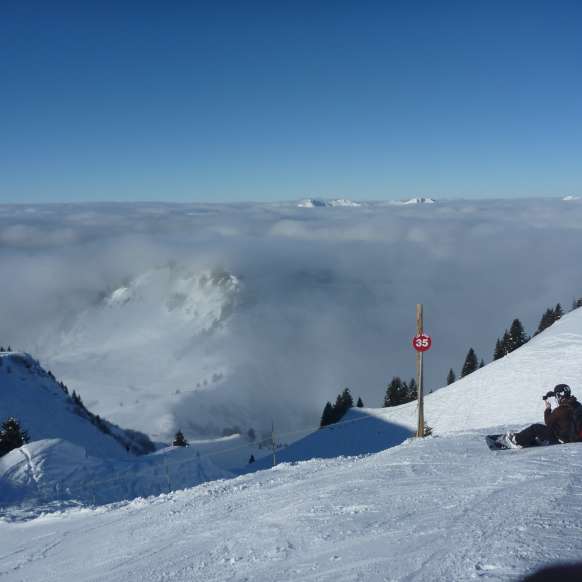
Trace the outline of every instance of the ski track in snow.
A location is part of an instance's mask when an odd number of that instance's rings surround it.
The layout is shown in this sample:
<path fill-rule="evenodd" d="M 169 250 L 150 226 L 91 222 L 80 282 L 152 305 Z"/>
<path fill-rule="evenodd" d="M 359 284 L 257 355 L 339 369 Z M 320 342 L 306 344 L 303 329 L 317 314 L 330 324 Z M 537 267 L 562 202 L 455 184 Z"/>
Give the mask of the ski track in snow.
<path fill-rule="evenodd" d="M 0 580 L 90 581 L 107 580 L 173 581 L 392 580 L 513 580 L 540 564 L 560 560 L 572 560 L 582 555 L 582 486 L 577 478 L 582 468 L 582 444 L 503 452 L 490 452 L 479 433 L 409 441 L 377 455 L 329 460 L 315 460 L 276 468 L 232 480 L 209 483 L 184 491 L 93 510 L 75 509 L 22 523 L 0 523 Z"/>

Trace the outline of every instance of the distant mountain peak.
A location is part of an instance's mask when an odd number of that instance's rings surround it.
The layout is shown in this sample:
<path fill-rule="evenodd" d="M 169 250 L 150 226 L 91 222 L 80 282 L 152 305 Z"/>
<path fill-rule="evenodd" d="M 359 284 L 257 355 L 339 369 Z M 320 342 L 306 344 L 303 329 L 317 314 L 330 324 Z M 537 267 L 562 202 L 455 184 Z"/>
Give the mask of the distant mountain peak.
<path fill-rule="evenodd" d="M 414 197 L 409 199 L 398 202 L 396 203 L 399 204 L 404 205 L 427 204 L 433 204 L 437 202 L 433 198 L 427 197 Z"/>
<path fill-rule="evenodd" d="M 330 207 L 361 207 L 362 203 L 357 202 L 347 199 L 342 198 L 338 199 L 330 199 L 332 200 L 313 198 L 308 198 L 300 201 L 297 205 L 298 207 L 303 208 Z"/>

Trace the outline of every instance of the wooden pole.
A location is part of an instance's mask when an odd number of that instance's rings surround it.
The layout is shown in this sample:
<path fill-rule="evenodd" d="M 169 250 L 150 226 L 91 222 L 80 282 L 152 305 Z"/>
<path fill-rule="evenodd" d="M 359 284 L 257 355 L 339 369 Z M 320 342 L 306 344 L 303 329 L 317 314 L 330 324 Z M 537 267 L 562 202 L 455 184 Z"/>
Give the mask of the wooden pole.
<path fill-rule="evenodd" d="M 417 351 L 416 356 L 416 369 L 418 398 L 418 418 L 417 437 L 424 437 L 424 415 L 423 380 L 423 351 Z M 423 334 L 423 304 L 417 304 L 416 309 L 416 334 L 419 335 Z"/>
<path fill-rule="evenodd" d="M 272 421 L 272 462 L 273 468 L 276 464 L 276 445 L 275 440 L 274 425 L 274 421 Z"/>

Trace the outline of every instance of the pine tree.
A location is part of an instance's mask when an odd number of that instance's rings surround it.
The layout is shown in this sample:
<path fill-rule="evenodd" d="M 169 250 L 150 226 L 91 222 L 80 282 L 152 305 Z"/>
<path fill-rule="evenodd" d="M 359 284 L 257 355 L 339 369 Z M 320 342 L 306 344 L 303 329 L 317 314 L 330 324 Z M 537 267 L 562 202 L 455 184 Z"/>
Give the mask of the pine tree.
<path fill-rule="evenodd" d="M 325 406 L 322 414 L 320 423 L 320 427 L 326 426 L 335 422 L 334 417 L 334 408 L 330 402 L 328 401 Z"/>
<path fill-rule="evenodd" d="M 173 446 L 184 447 L 188 446 L 188 442 L 185 438 L 181 430 L 178 430 L 175 435 L 174 441 L 172 442 Z"/>
<path fill-rule="evenodd" d="M 503 348 L 503 343 L 498 337 L 495 343 L 495 350 L 493 353 L 493 358 L 494 360 L 498 360 L 504 356 L 505 355 L 505 351 Z"/>
<path fill-rule="evenodd" d="M 406 395 L 404 385 L 400 377 L 394 377 L 393 378 L 387 387 L 385 396 L 384 401 L 384 406 L 387 407 L 396 406 L 401 404 L 405 402 Z"/>
<path fill-rule="evenodd" d="M 446 380 L 448 386 L 456 381 L 456 376 L 452 368 L 451 368 L 447 376 L 447 378 Z"/>
<path fill-rule="evenodd" d="M 506 355 L 510 352 L 509 348 L 511 340 L 509 332 L 506 329 L 502 338 L 502 347 L 504 354 L 505 355 Z"/>
<path fill-rule="evenodd" d="M 477 370 L 478 366 L 478 362 L 477 357 L 472 347 L 470 349 L 465 359 L 465 361 L 461 373 L 461 377 L 464 377 L 472 373 Z"/>
<path fill-rule="evenodd" d="M 554 309 L 554 321 L 558 321 L 562 316 L 563 318 L 564 312 L 559 302 Z"/>
<path fill-rule="evenodd" d="M 363 408 L 364 406 L 364 405 L 363 401 L 361 397 L 359 397 L 356 406 L 359 408 Z"/>
<path fill-rule="evenodd" d="M 20 447 L 24 444 L 29 442 L 29 437 L 27 432 L 21 428 L 19 421 L 15 417 L 11 417 L 2 423 L 0 430 L 0 458 L 12 450 Z"/>
<path fill-rule="evenodd" d="M 71 397 L 73 401 L 73 402 L 77 408 L 82 410 L 86 410 L 86 408 L 82 400 L 80 395 L 73 390 L 72 396 Z"/>
<path fill-rule="evenodd" d="M 483 359 L 481 359 L 479 364 L 479 368 L 483 368 L 485 365 L 485 363 Z"/>
<path fill-rule="evenodd" d="M 507 343 L 505 347 L 507 354 L 522 346 L 529 341 L 522 324 L 519 319 L 514 319 L 512 323 L 509 331 L 509 335 Z"/>
<path fill-rule="evenodd" d="M 352 408 L 354 404 L 352 395 L 351 394 L 350 390 L 346 387 L 343 391 L 341 395 L 342 406 L 344 410 L 344 414 L 349 408 Z"/>
<path fill-rule="evenodd" d="M 253 454 L 251 454 L 249 459 L 248 464 L 251 464 L 255 462 L 255 458 Z"/>
<path fill-rule="evenodd" d="M 349 389 L 350 388 L 345 388 L 336 398 L 335 405 L 328 402 L 326 404 L 323 411 L 320 422 L 320 428 L 340 421 L 347 411 L 354 406 L 353 398 Z M 358 405 L 360 407 L 361 397 L 358 401 Z M 364 406 L 362 401 L 361 406 Z"/>

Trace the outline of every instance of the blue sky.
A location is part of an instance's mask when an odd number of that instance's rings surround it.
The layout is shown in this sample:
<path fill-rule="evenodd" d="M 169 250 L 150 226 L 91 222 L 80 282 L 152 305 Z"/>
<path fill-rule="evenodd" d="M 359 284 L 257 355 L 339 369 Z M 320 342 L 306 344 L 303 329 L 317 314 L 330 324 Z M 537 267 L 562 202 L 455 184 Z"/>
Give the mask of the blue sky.
<path fill-rule="evenodd" d="M 303 1 L 288 2 L 17 2 L 0 4 L 0 202 L 126 200 L 222 201 L 291 199 L 309 196 L 345 196 L 357 199 L 397 198 L 415 195 L 442 197 L 513 197 L 582 194 L 582 4 L 576 0 L 548 1 Z"/>

